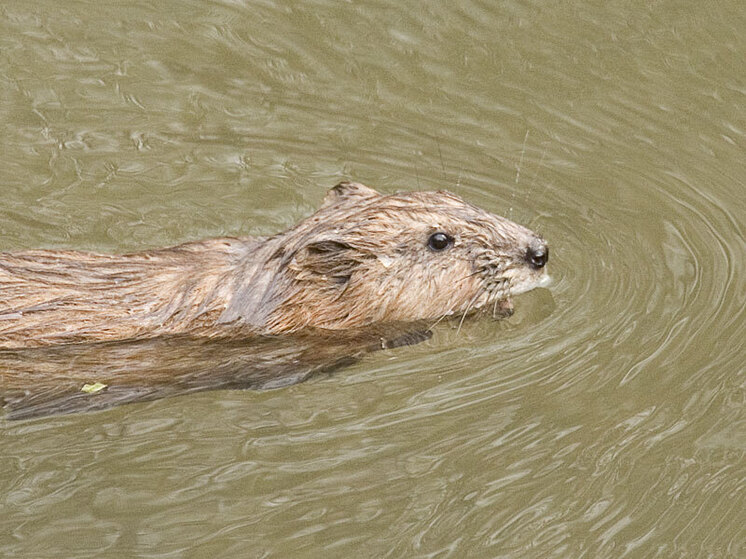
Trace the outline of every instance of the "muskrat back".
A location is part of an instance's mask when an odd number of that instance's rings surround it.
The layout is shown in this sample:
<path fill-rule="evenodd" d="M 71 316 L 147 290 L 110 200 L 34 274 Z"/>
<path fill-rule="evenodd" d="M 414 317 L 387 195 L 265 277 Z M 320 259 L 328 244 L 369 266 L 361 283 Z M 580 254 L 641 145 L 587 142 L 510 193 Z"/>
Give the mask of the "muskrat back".
<path fill-rule="evenodd" d="M 434 319 L 498 305 L 509 306 L 510 297 L 539 285 L 546 277 L 547 245 L 537 234 L 504 218 L 486 212 L 447 192 L 411 192 L 383 195 L 359 183 L 344 182 L 331 189 L 319 210 L 292 228 L 269 238 L 220 238 L 130 254 L 113 255 L 71 251 L 41 250 L 0 253 L 0 348 L 38 347 L 57 344 L 151 338 L 175 334 L 205 337 L 223 337 L 283 334 L 313 328 L 344 330 L 378 323 Z"/>

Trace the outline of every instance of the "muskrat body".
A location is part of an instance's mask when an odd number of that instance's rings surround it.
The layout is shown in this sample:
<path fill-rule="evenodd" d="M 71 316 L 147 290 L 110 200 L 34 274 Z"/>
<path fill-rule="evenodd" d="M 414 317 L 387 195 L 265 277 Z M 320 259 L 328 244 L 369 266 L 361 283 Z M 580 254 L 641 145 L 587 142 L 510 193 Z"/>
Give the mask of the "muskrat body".
<path fill-rule="evenodd" d="M 166 335 L 221 337 L 286 334 L 307 329 L 345 330 L 379 323 L 433 319 L 483 308 L 509 308 L 511 295 L 536 287 L 546 278 L 547 245 L 539 236 L 524 227 L 484 211 L 447 192 L 414 192 L 385 195 L 358 183 L 342 182 L 331 190 L 318 211 L 289 230 L 268 238 L 220 238 L 124 255 L 110 255 L 71 251 L 40 250 L 0 253 L 0 349 L 17 349 L 75 343 L 154 338 Z"/>

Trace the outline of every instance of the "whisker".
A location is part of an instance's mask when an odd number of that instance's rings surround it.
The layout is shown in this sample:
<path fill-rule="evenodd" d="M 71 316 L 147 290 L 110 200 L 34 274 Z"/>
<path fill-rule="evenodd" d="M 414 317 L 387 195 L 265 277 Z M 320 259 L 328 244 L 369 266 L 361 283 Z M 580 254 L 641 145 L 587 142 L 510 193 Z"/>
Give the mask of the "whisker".
<path fill-rule="evenodd" d="M 433 328 L 446 318 L 453 309 L 453 307 L 447 311 L 439 318 L 432 324 L 428 327 L 428 331 L 429 330 Z"/>
<path fill-rule="evenodd" d="M 482 290 L 478 291 L 476 295 L 472 299 L 467 306 L 461 319 L 456 333 L 457 337 L 459 335 L 461 328 L 468 313 L 472 306 L 480 296 L 486 292 L 483 288 Z"/>
<path fill-rule="evenodd" d="M 476 275 L 483 273 L 483 269 L 480 268 L 475 271 L 453 281 L 457 284 Z"/>
<path fill-rule="evenodd" d="M 443 157 L 439 140 L 436 137 L 436 143 L 438 148 L 438 152 L 440 159 L 442 170 L 444 183 L 447 182 L 446 170 L 445 169 Z"/>
<path fill-rule="evenodd" d="M 431 325 L 430 325 L 428 329 L 431 329 L 437 325 L 447 317 L 451 315 L 456 305 L 455 303 L 454 305 L 449 308 L 446 312 L 442 314 L 440 318 L 439 318 Z"/>
<path fill-rule="evenodd" d="M 434 323 L 430 325 L 428 329 L 431 329 L 437 325 L 448 316 L 452 313 L 457 304 L 458 303 L 454 303 L 450 308 L 437 319 Z M 478 274 L 482 273 L 483 269 L 479 269 L 469 274 L 468 274 L 457 280 L 454 281 L 457 284 Z M 477 297 L 484 293 L 484 288 L 477 294 Z M 468 304 L 470 305 L 475 301 L 472 298 L 472 303 Z"/>

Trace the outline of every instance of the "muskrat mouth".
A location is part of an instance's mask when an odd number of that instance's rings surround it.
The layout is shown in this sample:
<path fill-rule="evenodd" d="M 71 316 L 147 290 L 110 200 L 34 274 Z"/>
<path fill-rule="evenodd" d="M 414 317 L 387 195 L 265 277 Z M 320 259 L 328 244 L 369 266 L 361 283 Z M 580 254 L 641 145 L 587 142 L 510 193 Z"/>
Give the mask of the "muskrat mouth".
<path fill-rule="evenodd" d="M 518 285 L 512 286 L 510 295 L 515 295 L 527 292 L 537 288 L 549 286 L 552 282 L 551 275 L 544 273 L 533 281 L 528 281 L 522 282 Z"/>
<path fill-rule="evenodd" d="M 499 278 L 491 277 L 487 278 L 485 285 L 472 306 L 464 312 L 474 311 L 489 312 L 493 318 L 500 318 L 512 315 L 514 311 L 512 296 L 532 290 L 538 287 L 545 287 L 551 283 L 551 277 L 545 273 L 532 281 L 520 281 L 516 284 L 511 277 L 504 276 Z"/>
<path fill-rule="evenodd" d="M 497 280 L 492 279 L 483 289 L 472 306 L 471 310 L 475 311 L 490 312 L 494 318 L 498 318 L 511 315 L 513 312 L 513 305 L 511 297 L 511 282 L 509 278 L 501 278 Z M 465 312 L 469 312 L 468 308 Z"/>
<path fill-rule="evenodd" d="M 474 311 L 490 315 L 494 319 L 504 318 L 512 315 L 514 311 L 513 299 L 506 297 L 491 300 L 479 305 L 475 305 Z"/>

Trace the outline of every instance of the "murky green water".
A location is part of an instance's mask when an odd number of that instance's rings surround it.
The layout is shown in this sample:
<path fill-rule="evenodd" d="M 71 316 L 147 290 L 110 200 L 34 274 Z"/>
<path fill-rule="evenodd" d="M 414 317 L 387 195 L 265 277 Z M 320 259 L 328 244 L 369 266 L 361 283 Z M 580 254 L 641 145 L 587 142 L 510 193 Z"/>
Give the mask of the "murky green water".
<path fill-rule="evenodd" d="M 518 297 L 512 319 L 440 326 L 425 344 L 372 355 L 354 367 L 289 388 L 265 393 L 230 391 L 197 394 L 87 414 L 19 422 L 0 421 L 0 556 L 17 557 L 746 557 L 746 245 L 746 13 L 741 2 L 459 2 L 402 7 L 400 3 L 142 2 L 71 2 L 7 2 L 0 6 L 0 189 L 0 248 L 59 247 L 120 251 L 226 234 L 271 234 L 310 213 L 339 178 L 354 178 L 383 190 L 447 187 L 492 212 L 503 213 L 542 232 L 551 244 L 553 286 Z"/>

